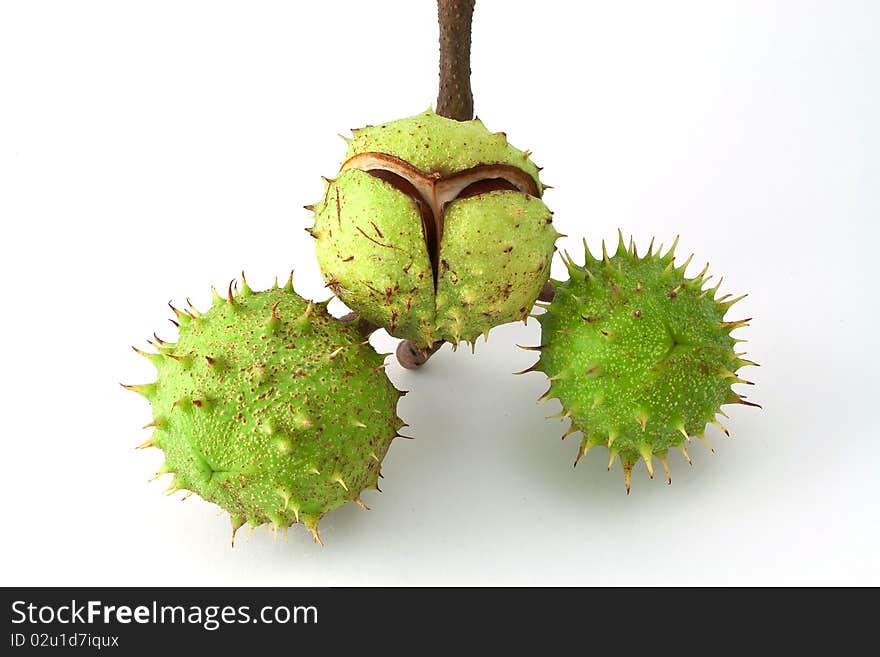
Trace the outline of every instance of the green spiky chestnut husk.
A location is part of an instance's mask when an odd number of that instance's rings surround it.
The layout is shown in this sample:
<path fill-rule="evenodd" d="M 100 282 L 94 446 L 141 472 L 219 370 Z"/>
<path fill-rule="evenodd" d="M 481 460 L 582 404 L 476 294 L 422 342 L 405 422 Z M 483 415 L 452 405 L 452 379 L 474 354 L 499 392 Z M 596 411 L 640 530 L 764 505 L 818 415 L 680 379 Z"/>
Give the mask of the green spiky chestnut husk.
<path fill-rule="evenodd" d="M 319 543 L 318 522 L 326 513 L 350 500 L 362 504 L 360 492 L 377 486 L 380 464 L 397 430 L 404 426 L 395 411 L 400 394 L 383 373 L 383 359 L 364 340 L 355 327 L 329 316 L 325 303 L 309 303 L 294 292 L 292 282 L 260 292 L 251 291 L 242 274 L 242 290 L 230 290 L 225 298 L 214 292 L 213 304 L 204 314 L 191 307 L 184 312 L 173 308 L 179 328 L 178 342 L 151 341 L 157 354 L 134 349 L 149 359 L 159 371 L 156 382 L 126 387 L 145 396 L 152 404 L 152 437 L 140 447 L 159 447 L 166 459 L 156 476 L 168 473 L 174 475 L 168 491 L 187 490 L 219 506 L 231 515 L 233 541 L 237 529 L 247 522 L 252 528 L 268 523 L 276 533 L 298 522 L 304 524 Z"/>
<path fill-rule="evenodd" d="M 316 240 L 316 255 L 326 283 L 349 307 L 374 324 L 426 348 L 439 341 L 471 342 L 497 325 L 526 318 L 548 276 L 557 233 L 553 227 L 551 213 L 540 199 L 544 189 L 530 155 L 511 146 L 503 133 L 490 133 L 479 120 L 459 122 L 442 117 L 429 110 L 416 116 L 353 131 L 344 162 L 335 180 L 326 180 L 324 198 L 314 206 L 315 224 L 309 231 Z"/>
<path fill-rule="evenodd" d="M 584 241 L 585 265 L 579 266 L 568 257 L 562 257 L 571 277 L 565 282 L 554 281 L 555 297 L 538 318 L 542 331 L 539 361 L 526 371 L 544 371 L 552 385 L 542 399 L 558 398 L 563 408 L 559 416 L 572 421 L 563 438 L 580 431 L 583 436 L 574 464 L 592 448 L 600 444 L 610 450 L 609 468 L 619 456 L 629 493 L 632 467 L 642 459 L 653 479 L 653 457 L 658 457 L 671 483 L 666 457 L 669 449 L 678 448 L 691 463 L 683 443 L 693 435 L 704 440 L 707 423 L 728 431 L 716 418 L 725 403 L 758 406 L 732 390 L 733 383 L 749 383 L 735 374 L 741 367 L 755 364 L 736 353 L 732 331 L 747 324 L 749 320 L 725 321 L 725 311 L 742 298 L 714 298 L 720 285 L 704 290 L 708 265 L 694 278 L 685 278 L 685 271 L 692 258 L 677 268 L 674 259 L 675 244 L 664 256 L 653 252 L 653 241 L 645 257 L 639 257 L 633 241 L 627 249 L 621 233 L 616 253 L 609 258 L 603 242 L 601 259 L 594 259 Z"/>

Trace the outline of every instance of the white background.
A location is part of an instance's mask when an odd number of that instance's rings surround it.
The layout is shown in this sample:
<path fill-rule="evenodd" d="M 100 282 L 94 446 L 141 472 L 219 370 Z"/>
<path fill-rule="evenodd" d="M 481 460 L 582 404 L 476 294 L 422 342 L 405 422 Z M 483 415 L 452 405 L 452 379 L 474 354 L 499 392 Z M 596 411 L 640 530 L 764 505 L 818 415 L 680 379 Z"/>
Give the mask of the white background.
<path fill-rule="evenodd" d="M 297 526 L 284 543 L 263 530 L 229 548 L 229 521 L 201 499 L 161 496 L 167 482 L 145 483 L 161 462 L 161 452 L 132 449 L 147 437 L 148 403 L 117 384 L 152 380 L 152 367 L 129 349 L 153 333 L 173 338 L 166 301 L 208 303 L 211 285 L 223 286 L 243 268 L 256 288 L 294 269 L 300 294 L 326 299 L 305 227 L 312 221 L 302 206 L 320 197 L 322 175 L 333 176 L 345 149 L 339 132 L 420 112 L 436 99 L 437 38 L 434 2 L 153 2 L 4 2 L 0 8 L 0 264 L 4 273 L 0 373 L 3 537 L 0 576 L 3 584 L 311 584 L 879 584 L 877 381 L 877 223 L 880 218 L 880 5 L 874 2 L 730 1 L 509 2 L 477 0 L 472 78 L 478 115 L 542 164 L 563 249 L 614 238 L 618 226 L 644 247 L 652 235 L 667 243 L 680 232 L 682 256 L 695 251 L 693 274 L 709 259 L 726 292 L 750 294 L 731 313 L 756 319 L 739 333 L 762 368 L 747 371 L 758 386 L 747 391 L 765 410 L 729 406 L 731 439 L 710 428 L 715 454 L 692 442 L 693 468 L 674 454 L 672 487 L 638 466 L 627 498 L 618 465 L 608 474 L 600 448 L 572 469 L 578 437 L 562 442 L 557 402 L 534 404 L 547 385 L 541 374 L 513 377 L 536 357 L 513 345 L 538 343 L 537 322 L 497 328 L 476 351 L 443 349 L 422 372 L 387 369 L 396 386 L 411 391 L 399 408 L 415 441 L 395 441 L 384 466 L 384 494 L 366 493 L 369 514 L 350 503 L 323 519 L 324 549 Z M 395 343 L 382 333 L 373 343 L 389 352 Z"/>

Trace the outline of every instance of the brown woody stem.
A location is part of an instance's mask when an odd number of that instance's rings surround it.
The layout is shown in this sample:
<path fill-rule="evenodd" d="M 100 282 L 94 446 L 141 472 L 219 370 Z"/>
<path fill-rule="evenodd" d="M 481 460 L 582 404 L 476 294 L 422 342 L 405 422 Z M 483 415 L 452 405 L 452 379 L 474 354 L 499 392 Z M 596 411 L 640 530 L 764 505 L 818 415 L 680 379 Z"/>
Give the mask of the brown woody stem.
<path fill-rule="evenodd" d="M 417 369 L 425 363 L 444 343 L 441 341 L 425 349 L 421 349 L 409 340 L 403 340 L 398 345 L 396 352 L 396 356 L 401 366 L 407 369 Z"/>
<path fill-rule="evenodd" d="M 548 303 L 553 301 L 555 297 L 555 290 L 553 286 L 552 282 L 548 281 L 543 287 L 538 296 L 538 301 L 544 302 Z"/>
<path fill-rule="evenodd" d="M 340 318 L 343 323 L 356 323 L 356 326 L 359 332 L 363 337 L 368 338 L 374 332 L 378 330 L 378 326 L 361 317 L 355 312 L 350 312 Z"/>
<path fill-rule="evenodd" d="M 439 91 L 436 110 L 438 115 L 461 121 L 472 120 L 474 111 L 470 80 L 471 27 L 475 0 L 437 0 L 440 37 Z"/>

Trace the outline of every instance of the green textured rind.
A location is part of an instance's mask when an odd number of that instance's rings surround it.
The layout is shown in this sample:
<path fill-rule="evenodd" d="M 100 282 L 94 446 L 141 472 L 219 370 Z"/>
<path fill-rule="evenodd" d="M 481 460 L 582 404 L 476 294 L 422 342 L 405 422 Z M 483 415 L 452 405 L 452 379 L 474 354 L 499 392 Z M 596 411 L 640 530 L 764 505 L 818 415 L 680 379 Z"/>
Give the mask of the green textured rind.
<path fill-rule="evenodd" d="M 441 339 L 457 344 L 461 340 L 472 341 L 491 326 L 526 319 L 541 289 L 548 278 L 557 233 L 551 224 L 551 213 L 541 200 L 521 192 L 494 191 L 455 201 L 447 208 L 445 226 L 441 244 L 436 301 L 438 334 Z"/>
<path fill-rule="evenodd" d="M 445 177 L 480 164 L 506 164 L 514 166 L 529 174 L 538 185 L 539 193 L 543 191 L 539 178 L 539 169 L 529 158 L 529 154 L 510 145 L 504 133 L 490 133 L 480 120 L 457 121 L 440 116 L 430 109 L 420 114 L 375 126 L 370 126 L 354 130 L 346 155 L 346 160 L 360 153 L 373 152 L 382 153 L 395 156 L 426 172 L 438 172 Z"/>
<path fill-rule="evenodd" d="M 323 515 L 346 502 L 356 500 L 361 490 L 376 487 L 379 465 L 401 424 L 395 408 L 400 395 L 379 368 L 384 359 L 369 347 L 355 329 L 330 316 L 323 305 L 308 304 L 288 286 L 255 293 L 247 288 L 231 302 L 217 296 L 210 310 L 193 318 L 179 311 L 180 331 L 178 343 L 161 343 L 158 354 L 147 354 L 159 371 L 156 383 L 132 387 L 151 400 L 155 430 L 147 445 L 162 448 L 166 459 L 160 473 L 173 473 L 172 490 L 189 490 L 230 512 L 234 530 L 247 521 L 252 527 L 268 522 L 285 529 L 299 520 L 317 535 L 317 523 Z"/>
<path fill-rule="evenodd" d="M 533 369 L 545 372 L 552 381 L 545 398 L 559 398 L 565 415 L 573 421 L 567 434 L 581 430 L 583 438 L 578 458 L 595 445 L 605 445 L 611 450 L 611 462 L 619 455 L 629 484 L 629 472 L 640 458 L 645 460 L 652 475 L 652 455 L 664 461 L 668 449 L 683 446 L 685 435 L 702 437 L 707 424 L 714 422 L 722 404 L 749 402 L 731 390 L 731 382 L 743 382 L 733 373 L 748 363 L 733 352 L 736 341 L 730 334 L 742 322 L 724 322 L 725 311 L 733 303 L 721 303 L 713 298 L 717 288 L 703 291 L 704 275 L 688 280 L 684 275 L 686 266 L 675 268 L 672 254 L 639 256 L 624 247 L 622 237 L 615 256 L 594 260 L 587 249 L 583 268 L 566 259 L 570 277 L 566 282 L 555 282 L 556 297 L 539 319 L 542 329 L 540 359 Z"/>
<path fill-rule="evenodd" d="M 425 349 L 441 339 L 456 345 L 461 341 L 472 342 L 496 325 L 525 318 L 549 275 L 549 267 L 558 234 L 552 226 L 552 214 L 540 199 L 515 191 L 494 191 L 452 201 L 445 207 L 445 225 L 439 251 L 436 291 L 420 212 L 410 197 L 383 180 L 358 170 L 343 169 L 336 179 L 327 182 L 323 199 L 312 207 L 316 222 L 309 231 L 316 240 L 316 254 L 325 282 L 353 311 L 396 337 L 409 340 Z M 426 172 L 448 175 L 482 164 L 511 164 L 531 176 L 542 191 L 538 170 L 527 154 L 509 145 L 503 133 L 490 133 L 479 120 L 459 122 L 441 117 L 430 110 L 419 115 L 353 131 L 346 158 L 368 151 L 393 155 Z M 516 245 L 513 253 L 504 250 Z"/>
<path fill-rule="evenodd" d="M 434 342 L 434 296 L 432 271 L 422 231 L 421 216 L 413 200 L 384 181 L 360 170 L 345 170 L 327 187 L 324 199 L 315 206 L 315 224 L 311 232 L 316 240 L 316 255 L 327 284 L 346 304 L 374 324 L 388 328 L 392 335 L 428 344 Z"/>

